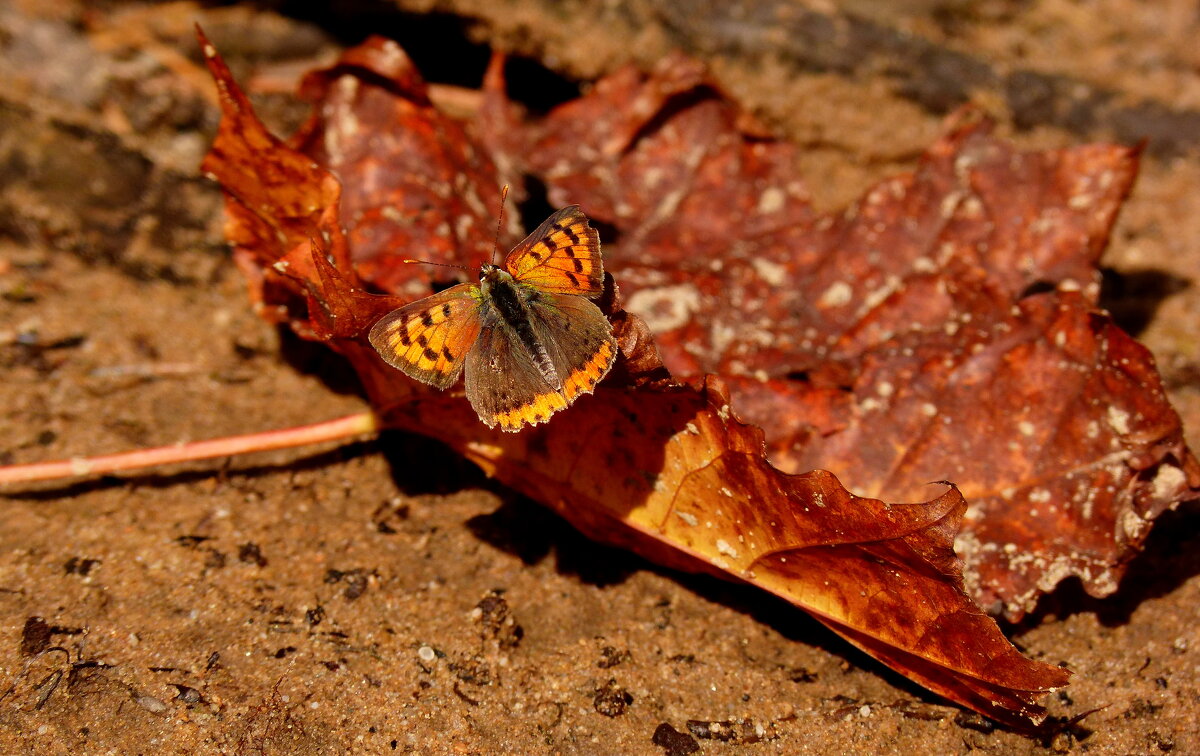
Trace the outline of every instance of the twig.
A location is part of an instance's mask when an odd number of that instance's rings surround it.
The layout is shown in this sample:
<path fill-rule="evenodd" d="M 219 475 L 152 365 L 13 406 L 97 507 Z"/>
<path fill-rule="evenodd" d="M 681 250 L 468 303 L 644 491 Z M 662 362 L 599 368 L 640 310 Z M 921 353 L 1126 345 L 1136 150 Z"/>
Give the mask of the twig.
<path fill-rule="evenodd" d="M 344 440 L 379 431 L 375 413 L 364 412 L 334 420 L 300 427 L 201 441 L 95 457 L 80 457 L 58 461 L 0 467 L 0 484 L 51 480 L 103 474 L 169 464 L 301 446 L 330 441 Z"/>

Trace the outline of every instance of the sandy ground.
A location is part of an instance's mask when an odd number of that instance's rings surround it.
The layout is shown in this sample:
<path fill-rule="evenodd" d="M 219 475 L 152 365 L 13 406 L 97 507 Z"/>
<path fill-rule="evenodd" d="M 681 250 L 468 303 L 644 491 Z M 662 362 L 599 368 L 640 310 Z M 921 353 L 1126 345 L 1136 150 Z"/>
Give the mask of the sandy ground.
<path fill-rule="evenodd" d="M 1198 752 L 1200 712 L 1200 515 L 1194 505 L 1164 517 L 1117 595 L 1099 602 L 1066 585 L 1012 636 L 1025 653 L 1075 670 L 1074 684 L 1046 702 L 1059 718 L 1100 709 L 1053 738 L 1038 741 L 1000 730 L 931 696 L 852 649 L 803 614 L 750 588 L 663 571 L 632 555 L 592 545 L 536 505 L 490 483 L 468 465 L 420 438 L 387 436 L 337 448 L 273 453 L 125 478 L 6 493 L 0 502 L 0 750 L 9 753 L 687 753 L 688 722 L 736 722 L 730 738 L 696 738 L 702 753 L 1035 753 L 1048 749 L 1103 754 Z M 539 57 L 521 84 L 537 106 L 625 59 L 650 60 L 677 45 L 709 59 L 724 84 L 773 128 L 805 144 L 806 179 L 820 208 L 836 208 L 874 181 L 905 168 L 939 130 L 938 97 L 905 85 L 936 78 L 904 65 L 822 65 L 746 21 L 735 36 L 725 15 L 687 14 L 689 3 L 579 5 L 569 13 L 526 1 L 497 5 L 464 1 L 285 15 L 253 6 L 14 4 L 0 12 L 0 75 L 15 85 L 0 97 L 0 459 L 30 462 L 317 422 L 363 409 L 352 378 L 324 352 L 281 335 L 255 317 L 220 244 L 219 195 L 195 170 L 216 122 L 188 38 L 190 20 L 200 17 L 281 129 L 304 115 L 282 94 L 312 62 L 375 30 L 406 40 L 434 78 L 470 87 L 492 43 Z M 916 42 L 997 73 L 977 78 L 967 94 L 1000 116 L 1008 135 L 1029 148 L 1136 136 L 1137 113 L 1157 137 L 1107 255 L 1111 310 L 1154 351 L 1193 444 L 1200 439 L 1200 364 L 1197 360 L 1200 252 L 1200 136 L 1179 128 L 1200 106 L 1200 63 L 1191 43 L 1200 29 L 1195 3 L 915 2 L 894 6 L 864 1 L 798 7 L 889 33 L 900 60 Z M 1062 117 L 1062 91 L 1110 93 L 1089 119 Z M 1014 94 L 1014 72 L 1053 85 L 1041 111 Z M 751 21 L 781 5 L 737 3 Z M 586 51 L 565 43 L 579 29 L 590 30 Z"/>

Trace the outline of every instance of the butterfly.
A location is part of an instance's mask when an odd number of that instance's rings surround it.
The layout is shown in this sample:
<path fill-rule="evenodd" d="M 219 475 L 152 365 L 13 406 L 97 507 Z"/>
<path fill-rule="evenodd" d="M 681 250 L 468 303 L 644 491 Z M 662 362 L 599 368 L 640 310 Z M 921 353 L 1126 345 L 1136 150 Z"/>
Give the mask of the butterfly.
<path fill-rule="evenodd" d="M 465 396 L 485 425 L 513 432 L 548 420 L 551 416 L 594 388 L 613 366 L 617 350 L 610 323 L 593 301 L 603 290 L 603 271 L 598 234 L 577 205 L 558 210 L 508 253 L 501 266 L 486 264 L 479 269 L 479 282 L 459 284 L 388 313 L 371 327 L 369 341 L 383 359 L 410 377 L 443 390 L 454 384 L 465 368 Z"/>

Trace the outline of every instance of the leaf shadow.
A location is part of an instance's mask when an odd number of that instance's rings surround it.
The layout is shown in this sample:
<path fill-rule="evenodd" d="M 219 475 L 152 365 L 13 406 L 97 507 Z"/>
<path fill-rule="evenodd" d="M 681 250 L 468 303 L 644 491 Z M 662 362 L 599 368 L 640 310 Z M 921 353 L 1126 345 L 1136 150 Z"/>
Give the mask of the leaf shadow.
<path fill-rule="evenodd" d="M 473 464 L 440 441 L 414 433 L 398 430 L 383 430 L 378 439 L 378 446 L 388 463 L 391 477 L 399 490 L 408 497 L 426 494 L 446 495 L 470 488 L 492 488 L 490 482 L 479 467 Z"/>
<path fill-rule="evenodd" d="M 468 35 L 469 19 L 448 13 L 428 12 L 422 13 L 406 12 L 385 0 L 350 0 L 311 2 L 285 0 L 273 7 L 276 11 L 295 20 L 313 24 L 346 47 L 356 45 L 372 34 L 390 38 L 399 43 L 427 79 L 472 88 L 479 88 L 490 56 L 490 48 L 481 43 L 472 41 Z"/>
<path fill-rule="evenodd" d="M 584 584 L 599 587 L 621 584 L 638 570 L 653 569 L 649 562 L 633 553 L 590 540 L 551 510 L 497 485 L 495 490 L 502 498 L 502 505 L 492 512 L 475 516 L 466 521 L 466 527 L 478 538 L 494 548 L 518 558 L 526 565 L 532 566 L 553 555 L 557 572 L 562 575 L 575 577 Z"/>
<path fill-rule="evenodd" d="M 621 584 L 638 572 L 647 571 L 673 581 L 705 601 L 723 606 L 772 629 L 788 642 L 799 643 L 822 651 L 868 673 L 876 675 L 912 699 L 941 706 L 950 706 L 945 700 L 883 664 L 835 634 L 806 612 L 784 600 L 747 583 L 725 580 L 709 575 L 685 572 L 659 566 L 631 552 L 591 541 L 553 511 L 527 498 L 512 493 L 502 494 L 506 497 L 500 507 L 490 513 L 473 517 L 465 524 L 476 537 L 497 549 L 521 559 L 526 565 L 534 565 L 553 555 L 557 574 L 575 578 L 587 585 L 600 588 Z M 768 663 L 763 660 L 747 659 L 753 663 Z"/>
<path fill-rule="evenodd" d="M 278 12 L 297 20 L 313 24 L 345 46 L 358 45 L 368 34 L 380 35 L 396 41 L 409 56 L 427 81 L 454 85 L 470 89 L 479 89 L 493 51 L 491 47 L 472 38 L 470 17 L 444 12 L 407 12 L 384 0 L 352 0 L 348 2 L 302 2 L 287 0 L 275 8 Z M 509 98 L 522 104 L 534 114 L 544 114 L 555 106 L 579 97 L 581 90 L 579 82 L 565 77 L 532 58 L 512 56 L 505 64 Z"/>
<path fill-rule="evenodd" d="M 362 396 L 364 392 L 357 373 L 349 361 L 331 349 L 324 343 L 306 340 L 296 335 L 286 325 L 278 325 L 276 329 L 278 334 L 280 359 L 298 373 L 316 378 L 327 388 L 335 394 L 344 395 L 354 394 Z"/>
<path fill-rule="evenodd" d="M 1132 336 L 1136 337 L 1143 333 L 1153 320 L 1158 310 L 1166 299 L 1191 287 L 1191 281 L 1167 271 L 1151 268 L 1123 271 L 1107 268 L 1101 268 L 1102 278 L 1099 305 L 1110 313 L 1115 323 Z"/>

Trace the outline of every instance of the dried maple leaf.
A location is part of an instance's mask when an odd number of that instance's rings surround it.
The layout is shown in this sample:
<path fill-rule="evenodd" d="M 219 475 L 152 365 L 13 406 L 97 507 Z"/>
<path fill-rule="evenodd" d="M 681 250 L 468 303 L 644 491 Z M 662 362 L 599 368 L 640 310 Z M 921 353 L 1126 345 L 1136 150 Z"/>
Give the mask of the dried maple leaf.
<path fill-rule="evenodd" d="M 254 299 L 306 337 L 323 340 L 352 361 L 383 421 L 442 439 L 507 484 L 558 511 L 592 538 L 628 547 L 666 564 L 755 583 L 811 612 L 844 637 L 932 690 L 1017 728 L 1042 720 L 1036 697 L 1067 682 L 1066 671 L 1022 657 L 966 594 L 953 544 L 966 504 L 955 488 L 926 503 L 896 504 L 851 495 L 829 471 L 789 475 L 767 461 L 763 432 L 733 416 L 753 417 L 765 428 L 775 459 L 793 467 L 846 437 L 885 447 L 929 411 L 898 382 L 905 376 L 923 391 L 995 377 L 985 362 L 947 363 L 947 341 L 921 341 L 928 334 L 956 335 L 947 318 L 963 302 L 1001 324 L 1013 319 L 1012 290 L 1041 279 L 1041 267 L 1022 278 L 997 261 L 995 274 L 959 253 L 933 266 L 905 248 L 894 272 L 876 270 L 870 258 L 847 257 L 845 270 L 827 258 L 854 235 L 833 220 L 814 219 L 787 167 L 791 147 L 745 132 L 744 119 L 688 61 L 672 60 L 651 78 L 623 71 L 525 131 L 504 100 L 497 66 L 474 134 L 432 107 L 418 74 L 395 43 L 376 38 L 306 81 L 305 92 L 321 104 L 309 125 L 287 145 L 268 136 L 211 46 L 204 41 L 206 59 L 221 88 L 222 131 L 205 167 L 228 192 L 235 256 L 250 277 Z M 491 247 L 485 216 L 497 191 L 498 166 L 538 174 L 557 202 L 577 199 L 620 234 L 611 259 L 630 298 L 659 327 L 666 366 L 693 379 L 672 379 L 643 320 L 623 311 L 615 288 L 605 301 L 623 357 L 607 381 L 548 424 L 514 435 L 484 429 L 458 391 L 434 392 L 389 369 L 362 341 L 366 328 L 385 311 L 430 292 L 429 271 L 397 264 L 410 254 L 476 264 Z M 931 239 L 877 194 L 843 224 L 880 213 L 861 234 L 871 246 L 892 222 L 909 230 L 914 249 Z M 896 415 L 865 416 L 859 385 L 879 388 L 882 375 L 891 377 Z M 867 485 L 912 487 L 894 465 L 859 472 Z M 1067 252 L 1037 258 L 1046 270 L 1087 270 Z M 741 305 L 780 315 L 776 328 L 742 315 Z M 984 345 L 1013 330 L 1012 324 L 972 337 Z M 968 275 L 951 285 L 937 277 L 957 265 Z M 914 192 L 890 192 L 929 213 Z M 904 313 L 904 330 L 889 325 L 883 314 Z M 747 328 L 773 332 L 771 341 L 749 339 Z M 952 227 L 942 203 L 940 230 Z M 887 283 L 903 273 L 904 287 Z"/>
<path fill-rule="evenodd" d="M 1025 154 L 990 136 L 990 124 L 959 114 L 913 172 L 882 182 L 842 214 L 810 220 L 803 190 L 789 172 L 790 148 L 738 130 L 739 112 L 685 60 L 667 60 L 650 75 L 621 71 L 532 127 L 525 168 L 545 179 L 552 198 L 570 197 L 619 231 L 620 274 L 627 307 L 650 323 L 666 365 L 676 376 L 715 372 L 728 379 L 739 416 L 765 430 L 771 460 L 783 470 L 829 469 L 856 492 L 888 498 L 919 498 L 928 479 L 952 479 L 972 504 L 959 546 L 967 557 L 972 590 L 981 605 L 1017 620 L 1062 579 L 1077 575 L 1092 595 L 1110 595 L 1158 513 L 1200 491 L 1200 466 L 1187 448 L 1149 353 L 1095 308 L 1100 285 L 1096 264 L 1137 167 L 1137 150 L 1103 145 Z"/>

